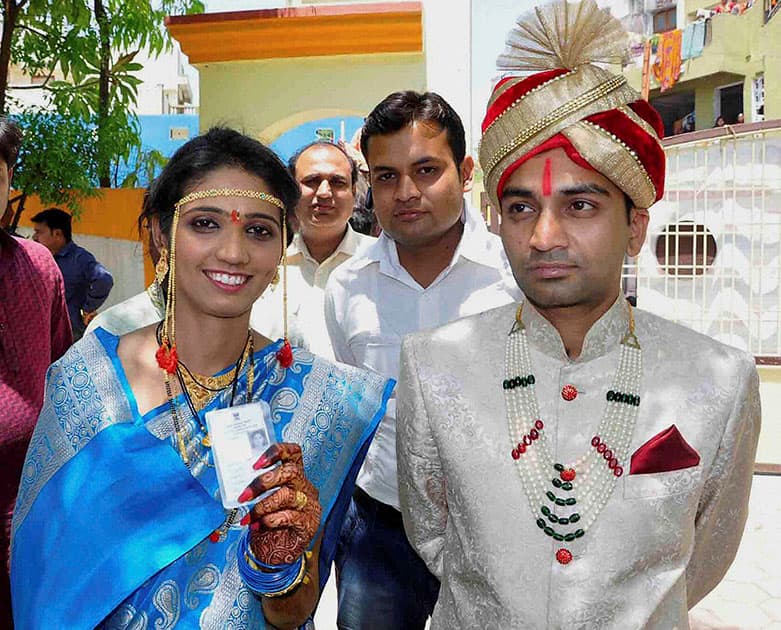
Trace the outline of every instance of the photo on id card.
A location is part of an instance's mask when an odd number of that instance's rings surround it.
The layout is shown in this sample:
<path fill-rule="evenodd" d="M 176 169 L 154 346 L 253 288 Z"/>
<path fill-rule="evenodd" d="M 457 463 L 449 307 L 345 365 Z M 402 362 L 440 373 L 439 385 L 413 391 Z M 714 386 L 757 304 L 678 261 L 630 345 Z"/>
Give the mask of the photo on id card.
<path fill-rule="evenodd" d="M 252 466 L 258 459 L 272 444 L 276 443 L 269 405 L 264 400 L 252 403 L 210 411 L 205 414 L 218 482 L 221 499 L 224 507 L 231 509 L 256 501 L 261 497 L 241 504 L 236 500 L 253 479 L 274 467 L 256 470 Z M 268 496 L 272 491 L 262 496 Z"/>

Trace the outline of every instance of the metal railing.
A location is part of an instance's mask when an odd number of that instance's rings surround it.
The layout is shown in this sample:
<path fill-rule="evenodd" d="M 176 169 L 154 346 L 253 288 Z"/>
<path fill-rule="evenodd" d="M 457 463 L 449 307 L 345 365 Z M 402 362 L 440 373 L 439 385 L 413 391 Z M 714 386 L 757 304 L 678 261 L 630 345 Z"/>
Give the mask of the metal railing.
<path fill-rule="evenodd" d="M 666 191 L 663 199 L 652 207 L 648 238 L 639 256 L 625 266 L 625 286 L 635 290 L 640 307 L 689 326 L 728 344 L 740 347 L 754 354 L 760 362 L 781 363 L 781 119 L 678 135 L 664 141 L 667 163 Z"/>
<path fill-rule="evenodd" d="M 166 114 L 192 114 L 197 115 L 200 107 L 193 105 L 174 105 L 168 104 Z"/>

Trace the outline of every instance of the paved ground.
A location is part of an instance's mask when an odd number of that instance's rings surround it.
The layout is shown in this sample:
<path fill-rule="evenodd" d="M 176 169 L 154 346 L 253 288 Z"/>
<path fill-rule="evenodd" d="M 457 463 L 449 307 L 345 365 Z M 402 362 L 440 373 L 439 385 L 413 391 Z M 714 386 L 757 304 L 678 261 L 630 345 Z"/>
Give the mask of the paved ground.
<path fill-rule="evenodd" d="M 755 476 L 752 489 L 749 518 L 736 559 L 722 583 L 703 600 L 691 613 L 692 627 L 701 630 L 717 629 L 722 630 L 781 630 L 781 477 Z"/>
<path fill-rule="evenodd" d="M 722 583 L 691 612 L 692 630 L 781 630 L 781 477 L 754 476 L 749 517 L 743 539 L 735 561 Z M 323 596 L 315 619 L 317 630 L 336 630 L 336 594 L 332 578 Z"/>

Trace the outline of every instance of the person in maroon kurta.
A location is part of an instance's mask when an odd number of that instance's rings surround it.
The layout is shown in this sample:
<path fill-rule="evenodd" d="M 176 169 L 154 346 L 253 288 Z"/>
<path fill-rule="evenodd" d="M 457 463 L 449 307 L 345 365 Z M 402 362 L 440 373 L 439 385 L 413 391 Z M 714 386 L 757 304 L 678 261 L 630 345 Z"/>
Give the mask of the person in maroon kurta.
<path fill-rule="evenodd" d="M 10 589 L 8 578 L 8 561 L 11 521 L 25 454 L 43 402 L 45 375 L 49 365 L 63 355 L 73 340 L 65 299 L 63 278 L 50 252 L 43 245 L 11 236 L 5 230 L 9 213 L 4 211 L 0 224 L 0 619 L 0 628 L 12 628 Z M 0 118 L 0 209 L 7 210 L 11 178 L 21 140 L 21 133 L 14 123 Z"/>

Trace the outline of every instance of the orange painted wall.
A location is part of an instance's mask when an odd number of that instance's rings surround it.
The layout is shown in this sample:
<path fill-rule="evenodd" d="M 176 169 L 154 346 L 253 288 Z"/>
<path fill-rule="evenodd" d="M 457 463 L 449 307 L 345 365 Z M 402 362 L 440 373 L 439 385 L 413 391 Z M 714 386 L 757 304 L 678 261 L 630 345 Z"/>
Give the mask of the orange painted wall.
<path fill-rule="evenodd" d="M 142 208 L 144 189 L 134 188 L 124 188 L 122 189 L 100 189 L 100 196 L 86 199 L 81 202 L 82 210 L 79 216 L 73 219 L 73 233 L 135 241 L 140 241 L 137 225 L 137 220 Z M 20 219 L 20 226 L 32 227 L 30 218 L 49 205 L 43 205 L 36 196 L 30 196 L 25 203 L 25 209 Z M 150 284 L 154 278 L 154 271 L 150 257 L 144 256 L 144 275 L 146 284 Z"/>

